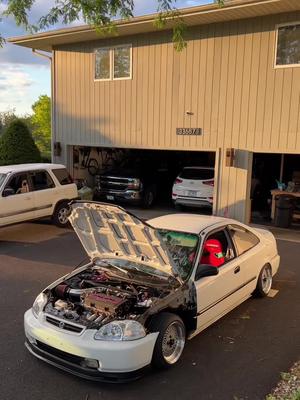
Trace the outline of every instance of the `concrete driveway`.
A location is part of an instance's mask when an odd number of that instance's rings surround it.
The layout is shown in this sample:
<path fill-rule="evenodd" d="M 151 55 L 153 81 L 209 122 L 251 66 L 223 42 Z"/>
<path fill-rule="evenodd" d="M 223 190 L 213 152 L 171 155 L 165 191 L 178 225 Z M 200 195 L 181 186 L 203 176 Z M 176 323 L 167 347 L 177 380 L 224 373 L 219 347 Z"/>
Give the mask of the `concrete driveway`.
<path fill-rule="evenodd" d="M 237 399 L 262 400 L 276 383 L 282 371 L 286 371 L 300 355 L 300 299 L 299 294 L 300 272 L 300 245 L 291 241 L 279 240 L 278 245 L 282 260 L 281 268 L 275 280 L 273 288 L 280 291 L 274 296 L 263 299 L 250 299 L 188 343 L 181 361 L 173 368 L 167 371 L 159 372 L 151 371 L 140 380 L 126 385 L 114 385 L 94 383 L 74 377 L 52 367 L 34 358 L 24 349 L 23 320 L 23 312 L 31 306 L 36 295 L 48 284 L 60 276 L 70 271 L 86 257 L 80 243 L 71 230 L 62 230 L 54 227 L 45 222 L 35 222 L 0 229 L 0 302 L 1 318 L 0 341 L 0 398 L 4 400 L 69 400 L 128 399 L 132 400 L 163 399 L 204 399 L 229 400 Z"/>

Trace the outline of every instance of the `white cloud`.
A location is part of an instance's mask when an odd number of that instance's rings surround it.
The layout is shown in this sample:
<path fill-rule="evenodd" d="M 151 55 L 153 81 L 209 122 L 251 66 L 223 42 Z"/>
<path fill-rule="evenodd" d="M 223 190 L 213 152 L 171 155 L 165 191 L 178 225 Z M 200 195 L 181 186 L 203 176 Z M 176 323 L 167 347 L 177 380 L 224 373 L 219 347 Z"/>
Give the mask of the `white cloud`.
<path fill-rule="evenodd" d="M 34 82 L 28 73 L 23 70 L 20 66 L 16 66 L 12 64 L 2 64 L 0 72 L 0 110 L 3 110 L 14 107 L 16 103 L 21 103 L 27 97 L 31 87 Z"/>
<path fill-rule="evenodd" d="M 0 73 L 0 111 L 3 111 L 11 109 L 15 109 L 16 113 L 20 115 L 31 112 L 31 106 L 37 99 L 40 94 L 50 94 L 50 69 L 42 66 L 30 67 L 25 65 L 21 65 L 6 63 L 1 64 Z"/>

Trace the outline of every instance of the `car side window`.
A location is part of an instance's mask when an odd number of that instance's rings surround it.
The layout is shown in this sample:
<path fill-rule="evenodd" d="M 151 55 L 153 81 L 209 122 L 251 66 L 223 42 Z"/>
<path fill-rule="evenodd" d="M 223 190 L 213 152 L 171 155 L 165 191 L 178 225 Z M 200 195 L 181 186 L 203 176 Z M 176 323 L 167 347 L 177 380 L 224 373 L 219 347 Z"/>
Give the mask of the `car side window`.
<path fill-rule="evenodd" d="M 236 248 L 237 254 L 241 255 L 255 246 L 259 243 L 259 241 L 258 237 L 251 232 L 244 228 L 245 227 L 234 225 L 230 225 L 228 228 L 230 234 Z"/>
<path fill-rule="evenodd" d="M 6 185 L 3 191 L 4 192 L 7 190 L 11 190 L 10 196 L 11 195 L 13 195 L 26 193 L 30 192 L 30 187 L 28 183 L 28 177 L 26 173 L 22 173 L 20 174 L 16 174 L 12 177 L 10 179 Z"/>
<path fill-rule="evenodd" d="M 55 187 L 55 185 L 52 179 L 48 173 L 49 172 L 43 171 L 37 171 L 31 173 L 31 178 L 34 192 L 35 191 L 43 190 Z"/>
<path fill-rule="evenodd" d="M 226 229 L 222 229 L 211 234 L 212 235 L 207 236 L 203 244 L 201 257 L 199 264 L 201 265 L 208 264 L 216 267 L 220 267 L 235 258 L 235 253 L 233 248 L 232 243 L 228 236 Z"/>

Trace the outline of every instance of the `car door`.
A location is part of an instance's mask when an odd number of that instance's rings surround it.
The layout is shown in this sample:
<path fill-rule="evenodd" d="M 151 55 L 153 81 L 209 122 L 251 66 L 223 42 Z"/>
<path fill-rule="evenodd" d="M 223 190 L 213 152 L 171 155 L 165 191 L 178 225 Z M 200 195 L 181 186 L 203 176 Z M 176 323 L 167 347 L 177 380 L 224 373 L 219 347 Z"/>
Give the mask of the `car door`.
<path fill-rule="evenodd" d="M 253 233 L 244 227 L 238 224 L 232 224 L 228 226 L 228 231 L 231 237 L 235 247 L 237 254 L 239 258 L 239 264 L 244 283 L 244 293 L 249 295 L 253 292 L 256 286 L 258 276 L 260 271 L 264 265 L 263 246 L 258 237 Z"/>
<path fill-rule="evenodd" d="M 49 173 L 45 170 L 39 170 L 35 171 L 30 171 L 30 179 L 33 190 L 33 192 L 35 203 L 35 217 L 38 218 L 44 217 L 52 215 L 53 209 L 56 203 L 55 184 Z"/>
<path fill-rule="evenodd" d="M 0 224 L 1 226 L 29 220 L 35 218 L 35 206 L 33 193 L 30 186 L 27 172 L 13 174 L 5 185 L 2 191 L 1 196 Z"/>
<path fill-rule="evenodd" d="M 241 290 L 243 286 L 243 280 L 240 269 L 239 260 L 229 234 L 226 227 L 224 227 L 212 232 L 207 235 L 202 243 L 202 250 L 201 250 L 198 263 L 203 264 L 202 260 L 206 257 L 203 251 L 206 241 L 210 240 L 219 241 L 222 246 L 222 254 L 216 256 L 223 257 L 223 264 L 218 266 L 218 274 L 216 275 L 203 277 L 194 282 L 197 296 L 197 332 L 204 329 L 223 315 L 224 315 L 243 300 L 243 291 Z"/>

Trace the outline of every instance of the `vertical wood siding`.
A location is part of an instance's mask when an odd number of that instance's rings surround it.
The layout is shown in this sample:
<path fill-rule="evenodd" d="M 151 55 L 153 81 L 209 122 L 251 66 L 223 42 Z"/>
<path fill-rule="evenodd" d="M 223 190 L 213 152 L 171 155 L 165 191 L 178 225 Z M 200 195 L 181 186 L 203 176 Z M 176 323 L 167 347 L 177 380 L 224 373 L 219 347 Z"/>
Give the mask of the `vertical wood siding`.
<path fill-rule="evenodd" d="M 292 13 L 195 27 L 189 30 L 187 48 L 180 53 L 174 51 L 169 32 L 158 32 L 126 38 L 105 39 L 94 42 L 62 46 L 55 50 L 55 138 L 65 144 L 166 149 L 214 150 L 220 147 L 232 147 L 245 150 L 267 152 L 300 152 L 300 68 L 274 69 L 275 23 L 300 20 L 300 12 Z M 132 42 L 132 79 L 106 82 L 94 81 L 94 47 Z M 176 136 L 176 127 L 201 127 L 204 135 L 195 137 Z M 193 115 L 186 115 L 189 110 Z"/>

